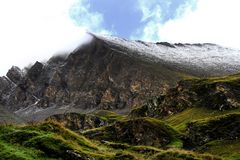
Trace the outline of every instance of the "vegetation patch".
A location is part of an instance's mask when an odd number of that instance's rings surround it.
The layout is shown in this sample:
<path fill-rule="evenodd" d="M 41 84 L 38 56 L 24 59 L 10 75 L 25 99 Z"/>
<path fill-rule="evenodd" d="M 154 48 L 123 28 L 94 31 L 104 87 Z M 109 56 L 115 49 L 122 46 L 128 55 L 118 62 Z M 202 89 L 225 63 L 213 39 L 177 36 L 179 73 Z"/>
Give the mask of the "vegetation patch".
<path fill-rule="evenodd" d="M 240 155 L 240 140 L 214 140 L 216 141 L 212 141 L 208 143 L 207 143 L 204 145 L 195 149 L 197 151 L 203 153 L 207 153 L 217 155 L 223 157 L 227 160 L 235 160 L 239 159 Z"/>
<path fill-rule="evenodd" d="M 26 126 L 1 126 L 0 133 L 0 146 L 1 150 L 0 152 L 1 158 L 6 159 L 59 159 L 68 159 L 73 156 L 68 153 L 73 152 L 77 155 L 81 155 L 82 158 L 88 158 L 90 157 L 99 158 L 107 156 L 111 157 L 111 154 L 104 150 L 100 151 L 97 144 L 94 143 L 84 137 L 64 128 L 58 124 L 51 122 L 45 122 L 45 123 Z M 106 154 L 101 155 L 102 152 Z"/>
<path fill-rule="evenodd" d="M 136 119 L 121 121 L 117 122 L 112 125 L 95 129 L 89 130 L 84 132 L 84 134 L 88 137 L 93 139 L 109 141 L 126 143 L 130 144 L 139 145 L 145 145 L 159 147 L 165 147 L 168 145 L 172 144 L 172 148 L 174 143 L 175 144 L 177 145 L 174 147 L 181 147 L 182 145 L 180 138 L 181 135 L 176 131 L 172 128 L 163 122 L 159 120 L 151 118 L 138 118 Z"/>
<path fill-rule="evenodd" d="M 164 119 L 165 122 L 173 127 L 177 130 L 183 133 L 185 132 L 187 125 L 188 122 L 200 120 L 206 118 L 220 116 L 226 114 L 235 113 L 239 113 L 240 109 L 240 108 L 231 110 L 226 110 L 222 111 L 210 109 L 203 107 L 192 107 L 194 108 L 189 108 L 185 110 L 182 112 L 166 117 Z"/>
<path fill-rule="evenodd" d="M 187 124 L 187 131 L 188 136 L 193 144 L 198 145 L 202 145 L 213 140 L 218 140 L 227 139 L 231 140 L 238 139 L 240 135 L 240 114 L 238 113 L 231 113 L 233 114 L 228 114 L 204 119 L 191 122 Z"/>
<path fill-rule="evenodd" d="M 168 151 L 164 151 L 157 154 L 152 157 L 152 160 L 221 160 L 221 158 L 215 156 L 203 154 L 198 154 L 193 152 L 182 150 L 166 150 Z"/>
<path fill-rule="evenodd" d="M 92 114 L 71 113 L 59 114 L 53 115 L 46 119 L 46 121 L 50 120 L 51 121 L 55 121 L 59 123 L 65 127 L 73 131 L 80 132 L 84 130 L 101 127 L 104 126 L 108 125 L 124 118 L 126 116 L 119 115 L 113 112 L 102 110 L 100 111 L 98 111 Z"/>

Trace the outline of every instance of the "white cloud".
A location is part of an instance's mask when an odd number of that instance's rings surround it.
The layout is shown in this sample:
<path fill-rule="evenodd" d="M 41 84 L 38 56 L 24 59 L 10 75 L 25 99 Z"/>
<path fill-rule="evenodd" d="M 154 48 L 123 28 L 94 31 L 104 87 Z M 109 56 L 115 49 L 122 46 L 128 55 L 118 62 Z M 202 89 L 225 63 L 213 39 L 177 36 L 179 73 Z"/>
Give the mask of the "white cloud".
<path fill-rule="evenodd" d="M 161 7 L 157 0 L 151 0 L 153 1 L 145 0 L 138 0 L 138 7 L 137 7 L 142 13 L 142 17 L 141 21 L 146 24 L 145 25 L 144 27 L 140 28 L 137 29 L 136 33 L 134 33 L 131 37 L 131 39 L 141 39 L 147 41 L 154 41 L 158 39 L 156 32 L 156 30 L 158 30 L 160 23 L 162 19 L 162 5 Z M 166 5 L 170 5 L 170 1 L 165 1 Z"/>
<path fill-rule="evenodd" d="M 30 63 L 33 63 L 38 60 L 42 60 L 50 58 L 54 54 L 58 52 L 71 51 L 82 42 L 90 40 L 90 36 L 86 36 L 86 29 L 94 29 L 100 32 L 104 32 L 106 30 L 100 28 L 100 24 L 103 20 L 100 14 L 96 13 L 89 13 L 85 5 L 80 5 L 80 9 L 84 10 L 89 15 L 84 19 L 83 17 L 84 24 L 77 26 L 75 25 L 69 16 L 69 11 L 74 3 L 77 2 L 74 0 L 0 0 L 0 5 L 0 75 L 4 75 L 12 65 L 16 65 L 22 68 Z M 98 24 L 90 23 L 94 21 L 97 20 Z M 78 4 L 81 2 L 78 0 Z"/>
<path fill-rule="evenodd" d="M 240 12 L 239 8 L 240 4 L 240 0 L 198 0 L 196 8 L 193 12 L 190 4 L 181 6 L 177 14 L 176 18 L 168 21 L 164 23 L 155 23 L 156 21 L 154 18 L 144 26 L 142 30 L 142 34 L 139 38 L 155 41 L 156 40 L 163 41 L 176 42 L 199 43 L 205 43 L 203 42 L 214 43 L 240 49 L 240 23 L 239 18 Z M 155 33 L 157 39 L 151 36 Z M 180 12 L 184 11 L 184 13 Z"/>
<path fill-rule="evenodd" d="M 86 26 L 87 24 L 87 29 L 92 32 L 100 34 L 111 34 L 111 32 L 107 30 L 102 27 L 103 26 L 104 18 L 102 14 L 98 12 L 90 12 L 90 5 L 89 0 L 75 0 L 75 1 L 69 11 L 70 15 L 75 22 L 76 25 L 81 26 Z"/>
<path fill-rule="evenodd" d="M 161 15 L 162 14 L 161 11 L 161 7 L 157 0 L 150 0 L 152 1 L 146 0 L 138 0 L 138 9 L 140 9 L 141 10 L 143 15 L 141 21 L 145 21 L 152 18 L 157 19 L 160 21 Z M 169 4 L 168 2 L 167 4 Z"/>

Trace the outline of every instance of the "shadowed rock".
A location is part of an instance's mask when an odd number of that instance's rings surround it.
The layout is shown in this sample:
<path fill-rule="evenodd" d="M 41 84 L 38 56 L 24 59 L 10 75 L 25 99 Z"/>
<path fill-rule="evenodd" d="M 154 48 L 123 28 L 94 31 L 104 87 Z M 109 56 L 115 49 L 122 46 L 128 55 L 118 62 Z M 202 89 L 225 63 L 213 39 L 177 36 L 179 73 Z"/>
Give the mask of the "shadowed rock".
<path fill-rule="evenodd" d="M 12 68 L 6 73 L 8 74 L 6 74 L 9 79 L 16 84 L 20 82 L 23 78 L 23 73 L 18 67 L 14 66 L 12 66 Z"/>

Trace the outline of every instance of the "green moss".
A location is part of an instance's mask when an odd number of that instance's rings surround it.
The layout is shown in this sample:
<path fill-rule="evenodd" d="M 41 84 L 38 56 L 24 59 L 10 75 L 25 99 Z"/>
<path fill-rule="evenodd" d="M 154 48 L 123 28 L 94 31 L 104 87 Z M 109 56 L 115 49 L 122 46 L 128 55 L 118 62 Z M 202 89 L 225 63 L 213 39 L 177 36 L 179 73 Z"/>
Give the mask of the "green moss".
<path fill-rule="evenodd" d="M 214 110 L 202 107 L 195 107 L 187 109 L 182 112 L 169 116 L 165 118 L 164 119 L 165 122 L 173 127 L 177 130 L 183 132 L 184 132 L 187 126 L 187 123 L 198 120 L 210 117 L 220 116 L 221 115 L 233 113 L 240 113 L 240 108 L 232 110 L 228 110 L 222 111 Z"/>
<path fill-rule="evenodd" d="M 53 134 L 45 134 L 47 135 L 38 136 L 24 143 L 24 146 L 37 149 L 42 151 L 47 155 L 50 157 L 54 157 L 55 158 L 60 157 L 65 158 L 66 152 L 67 150 L 71 150 L 73 149 L 69 143 L 60 136 L 57 136 Z"/>
<path fill-rule="evenodd" d="M 189 122 L 193 122 L 196 127 L 192 133 L 192 134 L 199 135 L 204 139 L 206 138 L 207 142 L 202 146 L 197 148 L 197 152 L 198 151 L 202 153 L 207 153 L 215 155 L 223 156 L 227 160 L 235 160 L 239 159 L 240 155 L 239 151 L 240 143 L 238 139 L 230 140 L 213 140 L 216 139 L 231 138 L 230 133 L 239 128 L 238 124 L 239 120 L 230 117 L 238 117 L 240 109 L 220 111 L 205 108 L 195 107 L 194 108 L 190 108 L 182 112 L 175 115 L 169 116 L 164 121 L 183 133 L 187 132 L 186 131 L 187 125 Z"/>
<path fill-rule="evenodd" d="M 74 159 L 74 156 L 80 156 L 84 159 L 107 159 L 116 159 L 121 158 L 137 159 L 144 156 L 130 149 L 132 147 L 124 144 L 102 143 L 96 141 L 92 141 L 79 134 L 73 132 L 67 129 L 56 123 L 50 122 L 46 122 L 44 123 L 37 124 L 26 126 L 0 126 L 0 159 L 14 159 L 18 160 L 25 159 L 29 160 L 34 159 Z M 120 154 L 119 150 L 123 150 L 123 147 L 130 151 L 125 151 Z"/>
<path fill-rule="evenodd" d="M 44 123 L 41 125 L 34 126 L 34 128 L 38 128 L 42 130 L 49 131 L 52 133 L 59 135 L 60 135 L 65 139 L 66 139 L 71 142 L 73 141 L 77 143 L 77 144 L 87 148 L 93 149 L 97 150 L 97 146 L 89 140 L 83 136 L 67 129 L 60 125 L 59 124 L 50 122 L 51 123 Z"/>
<path fill-rule="evenodd" d="M 11 143 L 16 143 L 21 144 L 30 139 L 36 136 L 40 135 L 40 133 L 36 131 L 22 130 L 20 130 L 16 129 L 16 130 L 12 132 L 7 134 L 1 135 L 1 139 L 8 141 Z"/>
<path fill-rule="evenodd" d="M 202 146 L 197 148 L 196 150 L 199 152 L 203 153 L 207 153 L 221 156 L 225 158 L 227 160 L 238 160 L 240 156 L 240 140 L 214 140 L 216 141 L 212 141 Z"/>
<path fill-rule="evenodd" d="M 168 151 L 163 151 L 157 154 L 152 157 L 152 160 L 221 160 L 221 158 L 215 156 L 203 154 L 198 154 L 193 152 L 181 150 L 166 150 Z"/>
<path fill-rule="evenodd" d="M 106 141 L 102 141 L 103 143 L 112 148 L 117 149 L 129 149 L 130 147 L 130 145 L 125 143 L 118 143 Z"/>
<path fill-rule="evenodd" d="M 240 84 L 240 74 L 233 74 L 233 75 L 218 77 L 214 77 L 206 79 L 202 79 L 204 80 L 198 82 L 202 83 L 210 84 L 219 83 L 225 83 L 235 86 L 239 86 Z"/>
<path fill-rule="evenodd" d="M 165 150 L 150 146 L 140 145 L 130 145 L 135 143 L 128 143 L 113 142 L 117 139 L 112 139 L 111 142 L 100 139 L 101 141 L 92 140 L 86 139 L 83 135 L 75 133 L 65 128 L 57 123 L 49 122 L 45 122 L 37 124 L 25 126 L 0 126 L 0 159 L 22 160 L 30 160 L 34 159 L 38 160 L 58 159 L 75 159 L 75 156 L 79 156 L 83 159 L 110 160 L 136 160 L 142 160 L 147 159 L 155 154 L 165 153 L 170 150 Z M 151 118 L 142 118 L 134 120 L 123 120 L 110 126 L 94 129 L 98 131 L 104 131 L 110 136 L 114 136 L 113 129 L 118 130 L 117 128 L 123 129 L 120 133 L 126 129 L 134 129 L 131 131 L 136 131 L 132 135 L 140 135 L 138 136 L 146 138 L 144 142 L 153 141 L 156 139 L 148 139 L 149 137 L 162 138 L 163 135 L 168 142 L 164 147 L 164 149 L 168 147 L 175 147 L 173 148 L 181 147 L 182 143 L 180 138 L 180 134 L 162 121 Z M 131 140 L 131 133 L 123 136 L 130 136 L 125 139 Z M 114 127 L 109 129 L 108 127 Z M 153 135 L 152 132 L 156 132 Z"/>
<path fill-rule="evenodd" d="M 44 154 L 40 151 L 34 149 L 23 147 L 19 145 L 7 143 L 1 140 L 0 141 L 0 159 L 9 160 L 26 160 L 43 159 L 41 160 L 47 159 L 51 159 L 49 158 L 44 156 Z"/>
<path fill-rule="evenodd" d="M 196 86 L 210 85 L 218 83 L 224 83 L 234 86 L 240 86 L 240 74 L 235 74 L 231 75 L 218 77 L 212 77 L 203 79 L 202 77 L 202 79 L 198 78 L 192 78 L 190 77 L 184 80 L 189 81 L 190 81 L 194 82 Z"/>
<path fill-rule="evenodd" d="M 40 152 L 43 157 L 53 158 L 57 158 L 61 157 L 66 159 L 68 155 L 67 152 L 68 150 L 75 151 L 83 156 L 101 157 L 97 145 L 88 140 L 84 137 L 66 129 L 59 125 L 55 123 L 43 123 L 29 126 L 20 127 L 10 126 L 6 126 L 6 131 L 4 131 L 3 126 L 0 132 L 0 139 L 3 143 L 4 150 L 0 151 L 2 155 L 9 150 L 15 150 L 17 149 L 11 146 L 19 146 L 23 152 L 25 150 L 30 150 L 37 153 Z M 35 159 L 41 158 L 36 155 Z M 6 146 L 10 146 L 7 149 Z M 24 154 L 22 154 L 22 155 L 24 159 Z"/>
<path fill-rule="evenodd" d="M 93 114 L 103 120 L 105 120 L 109 122 L 113 122 L 122 120 L 126 118 L 126 116 L 124 115 L 120 115 L 114 112 L 113 112 L 106 110 L 101 110 L 97 111 L 94 113 Z"/>
<path fill-rule="evenodd" d="M 183 144 L 182 140 L 178 139 L 175 139 L 165 147 L 172 148 L 183 148 Z"/>

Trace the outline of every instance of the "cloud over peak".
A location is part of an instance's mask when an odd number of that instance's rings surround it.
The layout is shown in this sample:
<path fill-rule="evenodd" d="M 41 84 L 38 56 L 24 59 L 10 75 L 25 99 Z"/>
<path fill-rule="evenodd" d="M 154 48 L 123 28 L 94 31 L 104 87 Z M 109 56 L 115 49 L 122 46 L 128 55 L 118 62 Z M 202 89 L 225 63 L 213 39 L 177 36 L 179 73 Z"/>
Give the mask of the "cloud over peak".
<path fill-rule="evenodd" d="M 1 56 L 0 63 L 0 75 L 4 75 L 11 66 L 12 65 L 16 65 L 22 68 L 30 63 L 34 63 L 35 61 L 47 59 L 58 52 L 68 52 L 90 38 L 86 36 L 86 29 L 98 28 L 98 24 L 90 23 L 90 20 L 94 21 L 101 18 L 95 14 L 90 14 L 87 16 L 82 18 L 83 25 L 75 25 L 69 14 L 69 12 L 76 2 L 76 0 L 4 0 L 0 2 L 0 18 L 1 22 L 0 33 L 0 52 Z M 81 10 L 88 9 L 84 5 Z"/>
<path fill-rule="evenodd" d="M 197 1 L 191 0 L 183 2 L 175 11 L 175 16 L 165 21 L 158 20 L 165 17 L 160 17 L 155 13 L 150 13 L 157 16 L 152 16 L 146 24 L 142 25 L 132 37 L 134 39 L 140 39 L 150 41 L 164 41 L 175 42 L 198 43 L 204 43 L 208 42 L 211 43 L 215 43 L 226 46 L 236 48 L 240 48 L 240 22 L 237 17 L 240 15 L 240 11 L 238 6 L 240 5 L 240 1 L 236 0 L 199 0 Z M 146 17 L 143 13 L 143 18 Z M 155 10 L 156 13 L 160 11 Z M 145 12 L 144 10 L 141 12 Z"/>

